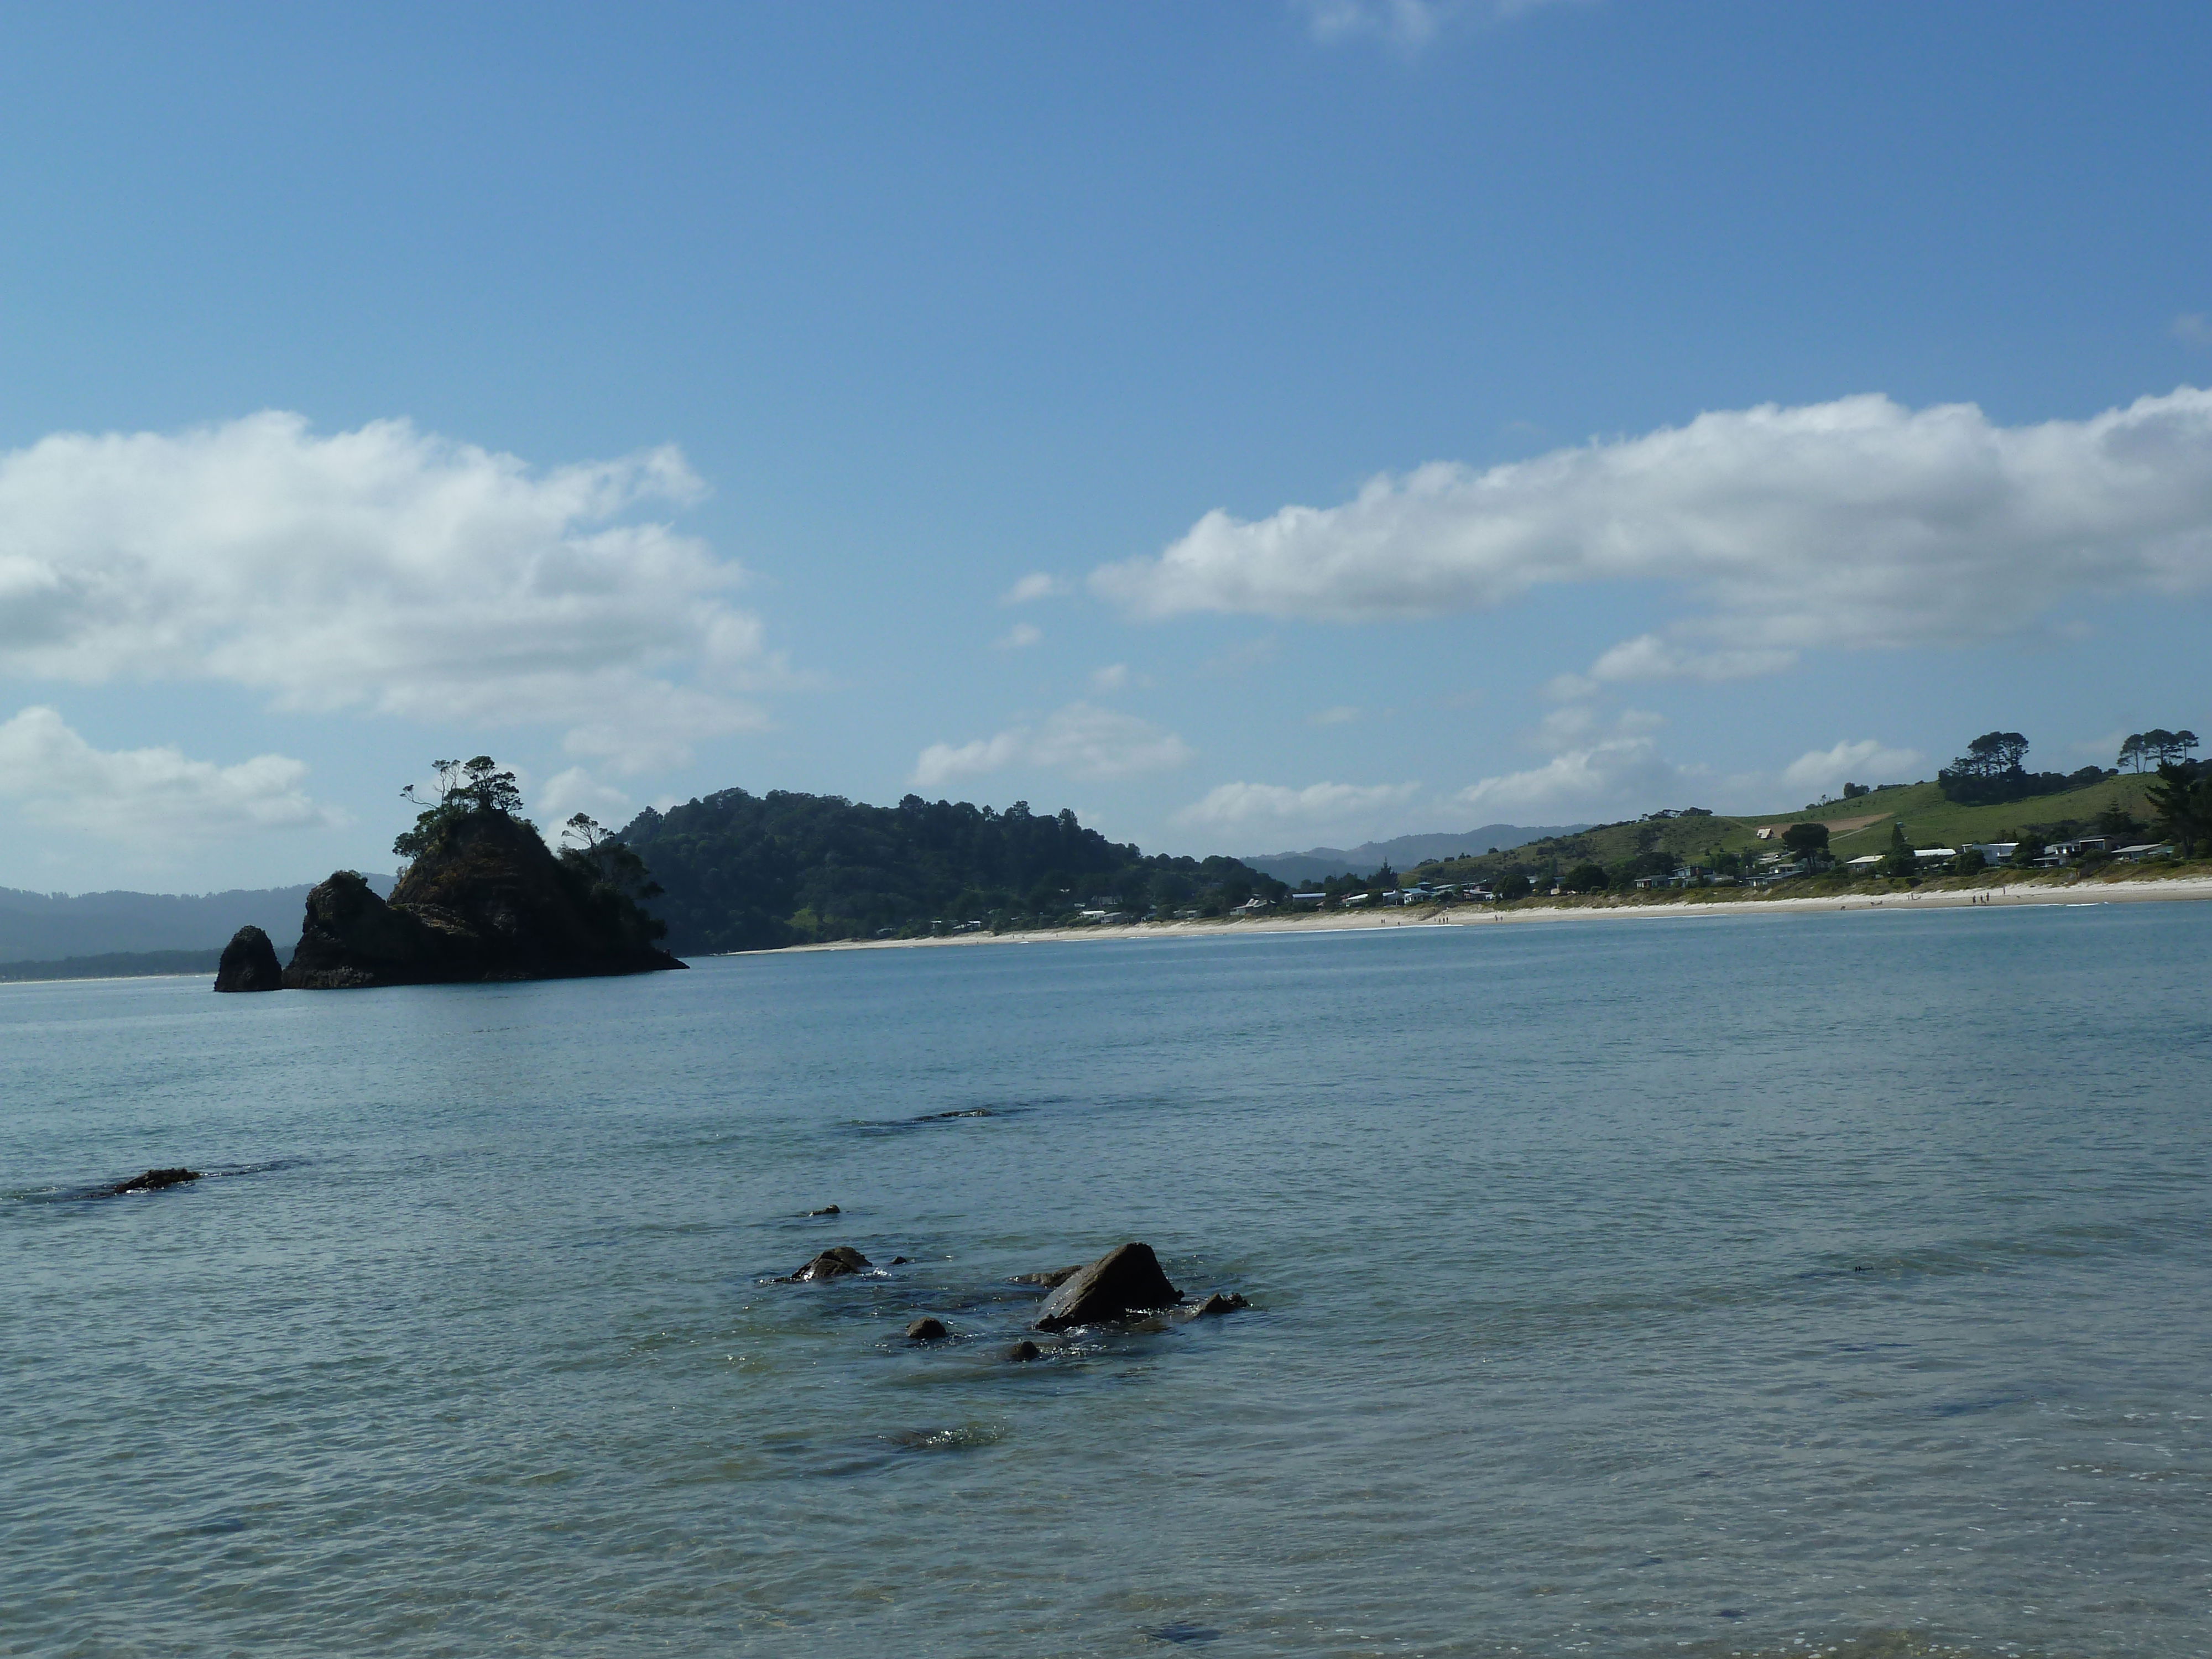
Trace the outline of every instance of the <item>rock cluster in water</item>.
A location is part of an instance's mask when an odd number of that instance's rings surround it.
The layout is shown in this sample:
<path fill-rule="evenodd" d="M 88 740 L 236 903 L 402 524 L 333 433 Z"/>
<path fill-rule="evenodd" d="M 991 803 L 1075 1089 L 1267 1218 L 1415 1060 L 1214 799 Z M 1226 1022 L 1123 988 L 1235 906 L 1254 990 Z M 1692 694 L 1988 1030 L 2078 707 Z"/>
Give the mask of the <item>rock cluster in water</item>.
<path fill-rule="evenodd" d="M 1133 1241 L 1118 1246 L 1091 1262 L 1014 1276 L 1011 1282 L 1050 1290 L 1032 1324 L 1039 1332 L 1059 1332 L 1080 1327 L 1125 1322 L 1161 1313 L 1189 1319 L 1219 1316 L 1250 1306 L 1243 1294 L 1215 1291 L 1200 1299 L 1189 1301 L 1166 1277 L 1150 1246 Z M 838 1246 L 822 1252 L 778 1283 L 819 1282 L 874 1271 L 870 1260 L 853 1246 Z M 951 1335 L 948 1326 L 933 1315 L 915 1318 L 905 1328 L 906 1338 L 915 1342 L 935 1342 Z M 1014 1343 L 1004 1356 L 1012 1362 L 1040 1358 L 1044 1350 L 1025 1338 Z M 903 1256 L 892 1258 L 892 1266 L 904 1264 Z"/>
<path fill-rule="evenodd" d="M 527 822 L 488 810 L 462 816 L 444 830 L 439 844 L 414 860 L 386 902 L 357 872 L 339 871 L 308 894 L 301 941 L 282 977 L 286 988 L 331 988 L 624 975 L 684 967 L 652 942 L 643 915 L 619 894 L 599 889 L 557 859 Z"/>
<path fill-rule="evenodd" d="M 282 988 L 282 969 L 273 945 L 264 929 L 250 924 L 239 929 L 222 952 L 214 987 L 217 992 L 273 992 Z"/>

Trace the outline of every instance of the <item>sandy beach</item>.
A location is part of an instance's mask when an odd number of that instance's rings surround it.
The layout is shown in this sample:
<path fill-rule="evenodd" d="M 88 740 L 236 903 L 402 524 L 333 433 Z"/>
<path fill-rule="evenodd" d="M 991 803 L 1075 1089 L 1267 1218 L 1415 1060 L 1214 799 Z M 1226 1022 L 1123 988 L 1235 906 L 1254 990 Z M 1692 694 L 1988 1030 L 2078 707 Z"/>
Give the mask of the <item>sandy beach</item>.
<path fill-rule="evenodd" d="M 835 942 L 782 948 L 797 951 L 843 951 L 1136 939 L 1212 938 L 1271 933 L 1344 933 L 1402 927 L 1479 927 L 1540 923 L 1685 920 L 1729 915 L 1809 915 L 1869 910 L 1913 913 L 1938 908 L 2084 905 L 2212 900 L 2212 875 L 2100 877 L 2026 880 L 2001 886 L 1802 896 L 1721 897 L 1725 889 L 1706 889 L 1656 897 L 1599 897 L 1498 907 L 1477 904 L 1349 910 L 1000 933 L 980 932 L 931 938 Z"/>

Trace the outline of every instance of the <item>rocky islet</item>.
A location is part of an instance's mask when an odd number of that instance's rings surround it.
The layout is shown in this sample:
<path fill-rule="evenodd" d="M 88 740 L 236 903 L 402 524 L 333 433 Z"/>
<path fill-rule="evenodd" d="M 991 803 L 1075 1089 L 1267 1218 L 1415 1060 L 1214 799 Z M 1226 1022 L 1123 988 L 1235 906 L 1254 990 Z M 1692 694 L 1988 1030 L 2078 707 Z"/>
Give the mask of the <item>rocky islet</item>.
<path fill-rule="evenodd" d="M 220 958 L 214 988 L 223 993 L 253 993 L 282 989 L 282 970 L 274 945 L 263 928 L 250 924 L 240 928 L 225 947 Z"/>

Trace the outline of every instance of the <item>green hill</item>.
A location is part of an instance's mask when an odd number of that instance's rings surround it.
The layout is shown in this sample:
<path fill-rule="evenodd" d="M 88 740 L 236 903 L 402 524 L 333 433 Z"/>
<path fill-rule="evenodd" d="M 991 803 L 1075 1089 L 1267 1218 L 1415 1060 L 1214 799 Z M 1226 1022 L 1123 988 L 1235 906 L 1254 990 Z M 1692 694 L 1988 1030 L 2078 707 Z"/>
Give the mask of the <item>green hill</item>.
<path fill-rule="evenodd" d="M 1233 859 L 1150 856 L 1080 825 L 1072 811 L 1042 816 L 1020 801 L 1004 811 L 908 796 L 896 807 L 877 807 L 828 796 L 731 789 L 660 812 L 648 809 L 619 833 L 664 890 L 647 908 L 669 924 L 668 947 L 680 955 L 889 935 L 915 937 L 975 921 L 996 928 L 1056 925 L 1091 907 L 1136 912 L 1183 907 L 1213 915 L 1254 895 L 1286 892 L 1281 884 Z"/>
<path fill-rule="evenodd" d="M 1893 786 L 1792 813 L 1730 816 L 1696 811 L 1597 826 L 1576 835 L 1547 839 L 1504 854 L 1427 864 L 1411 873 L 1424 880 L 1487 880 L 1510 872 L 1541 877 L 1564 873 L 1582 864 L 1595 863 L 1612 872 L 1638 859 L 1650 866 L 1707 860 L 1711 854 L 1771 850 L 1777 842 L 1759 837 L 1757 830 L 1803 822 L 1854 826 L 1832 830 L 1831 851 L 1843 860 L 1887 848 L 1893 823 L 1902 821 L 1909 841 L 1919 847 L 2017 840 L 2024 830 L 2051 838 L 2088 831 L 2101 813 L 2116 807 L 2147 827 L 2153 816 L 2147 801 L 2150 775 L 2120 774 L 2081 788 L 1994 805 L 1970 806 L 1949 801 L 1935 781 Z"/>

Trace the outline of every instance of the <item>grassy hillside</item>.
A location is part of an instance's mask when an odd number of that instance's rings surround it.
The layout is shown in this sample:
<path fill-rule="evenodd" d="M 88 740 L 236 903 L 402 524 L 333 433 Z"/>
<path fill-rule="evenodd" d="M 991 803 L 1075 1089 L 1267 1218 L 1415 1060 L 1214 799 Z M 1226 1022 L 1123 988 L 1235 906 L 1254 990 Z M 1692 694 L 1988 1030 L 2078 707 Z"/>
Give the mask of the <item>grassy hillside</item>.
<path fill-rule="evenodd" d="M 2141 823 L 2151 819 L 2146 793 L 2154 776 L 2124 774 L 2081 789 L 1995 805 L 1967 806 L 1948 801 L 1935 781 L 1887 787 L 1859 797 L 1792 813 L 1735 817 L 1716 814 L 1619 823 L 1530 844 L 1505 854 L 1423 865 L 1416 873 L 1425 879 L 1484 879 L 1510 870 L 1544 874 L 1590 861 L 1611 869 L 1643 854 L 1663 854 L 1693 863 L 1717 851 L 1771 850 L 1776 842 L 1759 839 L 1758 829 L 1808 821 L 1857 827 L 1832 830 L 1832 851 L 1843 860 L 1887 848 L 1893 821 L 1903 822 L 1908 840 L 1917 847 L 2014 840 L 2030 829 L 2044 835 L 2086 830 L 2102 811 L 2117 805 Z"/>

